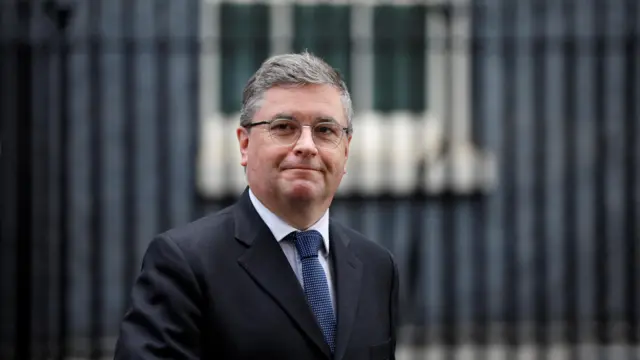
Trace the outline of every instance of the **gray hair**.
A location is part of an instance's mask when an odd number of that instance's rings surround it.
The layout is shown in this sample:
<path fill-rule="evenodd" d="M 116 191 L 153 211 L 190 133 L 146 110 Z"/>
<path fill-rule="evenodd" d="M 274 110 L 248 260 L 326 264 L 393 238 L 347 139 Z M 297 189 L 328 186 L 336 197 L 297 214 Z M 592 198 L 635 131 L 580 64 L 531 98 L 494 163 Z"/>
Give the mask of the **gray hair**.
<path fill-rule="evenodd" d="M 258 110 L 264 94 L 270 88 L 280 85 L 289 85 L 298 86 L 314 84 L 319 85 L 332 85 L 340 92 L 348 127 L 351 131 L 352 127 L 353 110 L 351 98 L 347 87 L 340 73 L 322 59 L 305 51 L 298 54 L 285 54 L 273 56 L 266 60 L 248 81 L 243 91 L 242 106 L 240 116 L 240 123 L 242 127 L 251 123 L 255 114 Z"/>

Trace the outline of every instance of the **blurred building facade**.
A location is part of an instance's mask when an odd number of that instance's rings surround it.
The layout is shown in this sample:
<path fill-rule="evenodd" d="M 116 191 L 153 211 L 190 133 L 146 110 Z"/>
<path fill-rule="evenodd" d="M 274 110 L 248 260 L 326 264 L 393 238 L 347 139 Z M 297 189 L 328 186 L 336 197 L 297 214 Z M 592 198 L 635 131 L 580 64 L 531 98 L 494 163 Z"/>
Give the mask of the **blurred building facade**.
<path fill-rule="evenodd" d="M 108 353 L 145 247 L 154 234 L 228 205 L 245 187 L 234 136 L 243 86 L 262 61 L 273 54 L 306 49 L 325 58 L 345 75 L 356 106 L 354 148 L 348 175 L 331 212 L 392 251 L 400 262 L 403 288 L 403 325 L 420 330 L 418 342 L 539 342 L 564 341 L 637 342 L 640 301 L 640 226 L 637 221 L 640 198 L 640 60 L 640 7 L 635 0 L 511 1 L 506 0 L 408 1 L 276 1 L 151 0 L 33 1 L 2 0 L 0 70 L 2 134 L 2 250 L 0 254 L 2 355 L 29 354 L 34 358 L 62 352 L 100 356 Z"/>

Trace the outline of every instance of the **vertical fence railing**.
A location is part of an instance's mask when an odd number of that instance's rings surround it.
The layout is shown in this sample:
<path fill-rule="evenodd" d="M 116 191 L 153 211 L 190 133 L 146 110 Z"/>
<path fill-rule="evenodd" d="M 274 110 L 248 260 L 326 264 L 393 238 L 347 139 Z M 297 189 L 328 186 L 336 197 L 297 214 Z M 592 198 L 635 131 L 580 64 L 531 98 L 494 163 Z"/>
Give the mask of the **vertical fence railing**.
<path fill-rule="evenodd" d="M 638 221 L 640 197 L 640 4 L 637 0 L 543 1 L 478 0 L 468 10 L 424 5 L 425 18 L 471 16 L 477 28 L 470 39 L 456 39 L 453 32 L 424 46 L 439 46 L 453 59 L 461 41 L 470 41 L 472 55 L 474 140 L 499 156 L 499 188 L 488 195 L 459 196 L 449 193 L 433 196 L 417 191 L 409 197 L 355 195 L 337 199 L 334 214 L 395 251 L 403 269 L 402 323 L 415 330 L 401 339 L 401 349 L 411 349 L 414 359 L 431 358 L 433 348 L 440 348 L 445 358 L 453 359 L 470 343 L 472 359 L 491 359 L 496 348 L 512 360 L 532 349 L 541 360 L 561 346 L 567 359 L 583 359 L 592 345 L 597 359 L 637 359 L 640 339 L 640 226 Z M 0 114 L 2 122 L 2 259 L 6 259 L 0 279 L 2 313 L 0 358 L 106 358 L 117 332 L 113 319 L 122 316 L 144 246 L 153 233 L 170 227 L 179 219 L 193 219 L 210 208 L 219 208 L 235 199 L 232 193 L 221 199 L 201 199 L 185 182 L 195 182 L 197 106 L 198 56 L 212 47 L 199 44 L 195 33 L 180 38 L 173 33 L 177 2 L 119 1 L 117 6 L 104 0 L 65 3 L 2 0 L 2 20 L 9 11 L 17 15 L 10 36 L 0 35 Z M 116 9 L 121 26 L 119 38 L 105 35 L 108 9 Z M 446 94 L 445 120 L 453 116 L 451 67 L 441 90 Z M 48 36 L 33 38 L 36 27 L 55 29 Z M 117 101 L 110 102 L 110 81 L 117 81 Z M 196 19 L 198 5 L 192 0 L 188 6 L 189 19 Z M 89 24 L 86 29 L 73 28 L 78 17 Z M 119 219 L 121 230 L 108 229 L 115 216 Z M 224 38 L 223 51 L 233 51 L 233 42 Z M 382 238 L 406 233 L 406 239 Z M 105 58 L 117 54 L 116 66 Z M 191 59 L 185 63 L 176 61 L 176 55 Z M 353 176 L 365 182 L 364 172 Z M 177 83 L 194 87 L 176 89 Z M 622 346 L 622 353 L 610 350 Z"/>
<path fill-rule="evenodd" d="M 640 5 L 637 1 L 627 0 L 625 4 L 624 49 L 624 72 L 625 76 L 624 87 L 624 108 L 623 115 L 626 119 L 624 131 L 625 154 L 624 158 L 625 179 L 624 183 L 625 205 L 624 209 L 625 217 L 624 237 L 628 242 L 628 249 L 626 249 L 625 268 L 626 279 L 625 288 L 627 292 L 624 313 L 628 315 L 629 322 L 626 333 L 627 344 L 635 344 L 640 343 L 640 225 L 638 221 L 640 214 L 638 208 L 640 204 L 640 190 L 638 184 L 640 180 L 640 148 L 638 139 L 640 126 L 640 65 L 637 61 L 640 57 Z M 632 358 L 633 354 L 630 349 L 628 356 Z"/>
<path fill-rule="evenodd" d="M 605 33 L 607 21 L 605 14 L 605 2 L 601 0 L 595 0 L 592 14 L 595 33 L 591 56 L 593 57 L 594 90 L 592 102 L 595 125 L 593 142 L 595 151 L 595 163 L 593 175 L 594 179 L 593 230 L 595 238 L 595 250 L 593 254 L 595 266 L 595 291 L 594 295 L 595 305 L 596 337 L 598 341 L 604 344 L 608 344 L 610 340 L 608 334 L 608 320 L 605 315 L 608 290 L 607 281 L 609 254 L 606 241 L 607 235 L 607 220 L 602 212 L 606 204 L 605 195 L 606 197 L 605 176 L 603 171 L 606 167 L 606 161 L 608 149 L 608 138 L 605 127 L 606 115 L 604 91 L 605 91 L 605 72 L 606 38 Z M 600 351 L 598 358 L 604 356 Z"/>
<path fill-rule="evenodd" d="M 15 248 L 16 254 L 15 263 L 16 285 L 15 300 L 16 308 L 15 329 L 16 349 L 15 353 L 17 358 L 30 358 L 33 350 L 32 341 L 32 284 L 33 280 L 32 267 L 32 245 L 34 228 L 31 223 L 33 219 L 32 209 L 33 199 L 32 194 L 35 179 L 31 176 L 33 156 L 32 100 L 32 75 L 31 70 L 33 54 L 31 46 L 28 41 L 18 41 L 15 46 L 9 53 L 14 55 L 15 87 L 15 118 L 21 120 L 16 123 L 16 151 L 19 155 L 16 167 L 16 183 L 17 187 L 15 209 L 16 233 Z M 30 18 L 27 9 L 23 7 L 16 9 L 20 24 L 15 34 L 18 39 L 28 39 L 30 32 Z"/>
<path fill-rule="evenodd" d="M 107 104 L 103 103 L 105 98 L 103 92 L 103 77 L 104 46 L 108 39 L 101 39 L 102 27 L 101 9 L 105 5 L 100 1 L 89 1 L 88 9 L 89 32 L 83 45 L 88 49 L 87 79 L 88 99 L 88 111 L 87 115 L 90 141 L 89 145 L 90 157 L 89 187 L 91 195 L 89 229 L 89 268 L 90 272 L 88 318 L 90 319 L 89 332 L 90 359 L 95 360 L 100 359 L 102 355 L 103 319 L 104 313 L 103 307 L 104 299 L 103 286 L 104 278 L 102 261 L 103 257 L 104 229 L 104 204 L 105 200 L 104 179 L 104 149 L 105 119 L 103 110 Z"/>
<path fill-rule="evenodd" d="M 522 274 L 518 268 L 518 255 L 517 251 L 520 244 L 520 239 L 517 232 L 517 220 L 516 205 L 519 199 L 516 187 L 518 176 L 516 165 L 519 149 L 514 145 L 517 139 L 516 114 L 516 76 L 517 72 L 515 40 L 512 35 L 515 31 L 515 17 L 517 6 L 517 2 L 502 1 L 501 5 L 502 11 L 500 15 L 502 31 L 498 53 L 503 69 L 500 86 L 504 97 L 501 112 L 501 130 L 502 152 L 503 158 L 501 163 L 504 173 L 504 195 L 502 204 L 504 233 L 502 241 L 503 249 L 502 257 L 504 273 L 502 281 L 502 286 L 504 293 L 502 301 L 504 327 L 501 332 L 507 342 L 516 349 L 520 342 L 520 333 L 516 321 L 521 311 L 518 295 L 518 280 Z"/>
<path fill-rule="evenodd" d="M 549 69 L 547 60 L 550 55 L 550 47 L 548 43 L 545 29 L 546 21 L 540 19 L 547 19 L 549 4 L 545 1 L 541 1 L 532 6 L 532 16 L 534 20 L 532 45 L 533 67 L 533 89 L 532 93 L 533 117 L 537 122 L 533 136 L 534 142 L 534 162 L 535 174 L 534 207 L 533 238 L 536 242 L 536 246 L 532 249 L 534 278 L 533 287 L 534 298 L 533 323 L 533 343 L 543 350 L 547 345 L 546 336 L 550 329 L 547 325 L 547 302 L 549 298 L 546 285 L 547 275 L 547 265 L 546 258 L 548 254 L 546 250 L 548 245 L 547 197 L 548 189 L 544 188 L 548 177 L 549 131 L 551 127 L 547 110 L 549 105 L 547 94 L 549 93 L 547 75 Z M 515 206 L 508 210 L 514 212 Z M 511 76 L 516 76 L 514 71 Z"/>
<path fill-rule="evenodd" d="M 156 137 L 156 150 L 158 153 L 157 177 L 158 181 L 157 193 L 159 201 L 158 220 L 158 224 L 169 224 L 170 201 L 171 197 L 166 195 L 171 187 L 171 178 L 169 171 L 171 164 L 169 163 L 170 157 L 168 150 L 167 144 L 170 140 L 170 123 L 169 119 L 171 103 L 169 93 L 170 86 L 169 73 L 169 62 L 172 40 L 171 42 L 172 35 L 168 32 L 169 24 L 171 3 L 169 3 L 168 9 L 156 5 L 153 20 L 154 34 L 150 40 L 153 44 L 156 66 L 156 90 L 155 97 L 157 106 Z"/>
<path fill-rule="evenodd" d="M 8 255 L 10 246 L 13 246 L 13 238 L 15 238 L 14 228 L 7 224 L 15 224 L 15 212 L 12 211 L 15 200 L 13 191 L 15 179 L 0 175 L 0 191 L 3 201 L 0 206 L 2 217 L 2 222 L 0 228 L 0 243 L 2 251 L 0 255 L 0 293 L 5 294 L 12 292 L 15 288 L 13 284 L 15 278 L 10 272 L 13 265 Z M 15 147 L 12 141 L 15 132 L 14 125 L 6 120 L 9 116 L 9 98 L 3 95 L 0 99 L 0 148 L 1 159 L 0 164 L 0 173 L 5 174 L 13 170 L 12 163 L 16 163 L 11 157 L 15 152 Z M 14 308 L 12 295 L 0 296 L 0 355 L 13 356 L 10 352 L 13 344 L 13 331 L 8 328 L 15 323 L 8 310 Z M 7 26 L 0 25 L 1 32 L 0 37 L 0 89 L 4 90 L 8 84 L 14 84 L 8 72 L 9 65 L 9 59 L 11 47 L 9 46 Z M 6 24 L 6 18 L 9 9 L 3 9 L 0 13 L 0 24 Z"/>
<path fill-rule="evenodd" d="M 564 117 L 565 121 L 564 132 L 564 162 L 566 169 L 564 187 L 564 216 L 565 220 L 564 235 L 565 245 L 563 249 L 565 267 L 564 282 L 567 286 L 563 312 L 566 318 L 564 335 L 562 341 L 573 345 L 577 344 L 579 339 L 578 323 L 579 299 L 577 270 L 578 266 L 575 251 L 579 244 L 577 237 L 578 233 L 577 208 L 577 195 L 578 181 L 577 177 L 578 169 L 577 164 L 578 160 L 576 134 L 578 130 L 576 89 L 577 77 L 576 65 L 577 59 L 577 40 L 567 42 L 563 47 L 564 69 L 565 98 Z M 575 13 L 577 5 L 575 1 L 566 0 L 561 3 L 566 21 L 565 26 L 567 36 L 576 39 L 576 18 Z M 579 360 L 579 355 L 574 345 L 569 350 L 568 359 L 573 360 Z"/>
<path fill-rule="evenodd" d="M 473 222 L 472 231 L 474 235 L 474 239 L 472 248 L 473 260 L 472 270 L 473 276 L 471 280 L 473 284 L 472 294 L 474 315 L 472 321 L 475 341 L 471 343 L 477 348 L 486 348 L 492 339 L 490 320 L 490 292 L 488 288 L 491 284 L 489 276 L 491 269 L 489 261 L 488 236 L 487 225 L 490 221 L 490 212 L 492 201 L 474 201 L 473 208 Z M 479 36 L 476 29 L 485 26 L 487 22 L 486 8 L 482 2 L 476 2 L 474 9 L 470 14 L 475 37 L 470 38 L 470 55 L 473 59 L 470 72 L 472 85 L 471 93 L 476 94 L 483 89 L 479 86 L 482 82 L 484 72 L 482 68 L 484 64 L 480 59 L 479 55 L 486 52 L 486 43 L 475 39 Z M 471 113 L 473 114 L 472 133 L 479 146 L 486 148 L 489 143 L 489 128 L 486 117 L 487 101 L 475 101 L 478 97 L 472 95 Z M 474 359 L 480 360 L 489 359 L 486 352 L 475 353 Z"/>
<path fill-rule="evenodd" d="M 120 5 L 122 21 L 123 64 L 122 79 L 122 102 L 124 109 L 123 114 L 127 120 L 124 127 L 124 153 L 129 155 L 124 160 L 125 185 L 123 206 L 124 224 L 124 231 L 121 248 L 125 250 L 123 255 L 124 267 L 122 273 L 122 293 L 126 294 L 133 287 L 134 277 L 137 268 L 136 263 L 139 257 L 136 245 L 136 222 L 138 218 L 136 211 L 138 204 L 135 192 L 135 185 L 138 180 L 136 168 L 136 159 L 133 155 L 138 145 L 136 134 L 140 132 L 138 114 L 135 107 L 136 101 L 135 82 L 137 70 L 136 55 L 136 44 L 133 39 L 134 29 L 134 12 L 130 10 L 131 0 L 121 0 Z M 125 309 L 128 305 L 129 301 L 128 297 L 121 297 L 121 308 Z"/>
<path fill-rule="evenodd" d="M 69 346 L 69 318 L 71 314 L 68 304 L 69 294 L 71 287 L 69 283 L 69 263 L 70 259 L 69 242 L 71 216 L 69 216 L 68 203 L 70 199 L 69 189 L 73 187 L 69 174 L 72 168 L 69 159 L 69 142 L 70 138 L 69 115 L 70 98 L 69 93 L 69 60 L 70 46 L 66 31 L 73 15 L 73 11 L 71 7 L 53 9 L 56 22 L 58 40 L 56 49 L 58 54 L 58 72 L 59 86 L 57 95 L 58 101 L 58 115 L 57 124 L 59 128 L 59 136 L 57 152 L 59 166 L 57 170 L 58 178 L 58 188 L 54 190 L 58 192 L 58 205 L 55 216 L 58 229 L 57 275 L 58 283 L 56 316 L 57 326 L 55 339 L 56 343 L 54 350 L 55 358 L 59 360 L 63 359 Z"/>

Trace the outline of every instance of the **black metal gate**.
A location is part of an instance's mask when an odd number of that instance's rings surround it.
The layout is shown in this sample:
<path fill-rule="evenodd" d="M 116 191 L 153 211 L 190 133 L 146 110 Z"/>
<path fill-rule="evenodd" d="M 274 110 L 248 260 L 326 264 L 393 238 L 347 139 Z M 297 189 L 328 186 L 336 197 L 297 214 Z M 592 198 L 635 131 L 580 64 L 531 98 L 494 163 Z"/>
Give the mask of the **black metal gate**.
<path fill-rule="evenodd" d="M 540 1 L 476 0 L 460 8 L 456 2 L 416 2 L 412 5 L 426 21 L 470 15 L 472 139 L 477 147 L 491 150 L 498 159 L 497 187 L 489 193 L 427 193 L 420 187 L 408 195 L 350 193 L 336 200 L 332 212 L 393 251 L 400 263 L 402 278 L 402 354 L 429 359 L 438 348 L 451 358 L 492 358 L 495 351 L 509 358 L 532 353 L 544 358 L 559 350 L 562 358 L 582 359 L 596 351 L 596 359 L 640 359 L 640 221 L 640 5 L 637 0 L 550 0 Z M 0 359 L 99 358 L 110 356 L 118 324 L 142 253 L 153 234 L 229 204 L 237 195 L 230 191 L 216 198 L 202 196 L 196 185 L 200 136 L 200 55 L 218 51 L 230 53 L 242 39 L 224 36 L 203 42 L 199 34 L 200 12 L 205 10 L 199 0 L 98 0 L 70 1 L 2 0 L 0 11 L 1 226 L 0 251 Z M 423 35 L 410 46 L 442 45 L 442 52 L 454 55 L 459 39 L 451 34 L 442 40 Z M 373 50 L 358 44 L 338 42 L 356 55 Z M 381 39 L 376 52 L 396 51 Z M 392 122 L 386 104 L 379 117 Z M 253 15 L 268 11 L 239 6 Z M 317 51 L 324 51 L 332 45 L 320 42 Z M 253 31 L 254 41 L 260 41 L 261 31 Z M 341 13 L 353 11 L 348 3 Z"/>

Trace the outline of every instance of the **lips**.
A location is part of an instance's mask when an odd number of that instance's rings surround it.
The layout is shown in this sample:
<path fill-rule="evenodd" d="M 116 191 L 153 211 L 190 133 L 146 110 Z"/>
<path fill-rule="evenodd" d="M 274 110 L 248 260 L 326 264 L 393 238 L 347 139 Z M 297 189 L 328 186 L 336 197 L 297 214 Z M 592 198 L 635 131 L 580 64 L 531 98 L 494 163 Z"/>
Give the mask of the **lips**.
<path fill-rule="evenodd" d="M 319 170 L 314 168 L 298 167 L 292 167 L 290 168 L 285 168 L 285 170 L 298 170 L 315 171 L 321 171 Z"/>
<path fill-rule="evenodd" d="M 321 171 L 320 169 L 312 167 L 306 166 L 287 166 L 282 169 L 284 170 L 299 170 L 316 171 Z"/>

